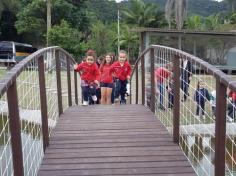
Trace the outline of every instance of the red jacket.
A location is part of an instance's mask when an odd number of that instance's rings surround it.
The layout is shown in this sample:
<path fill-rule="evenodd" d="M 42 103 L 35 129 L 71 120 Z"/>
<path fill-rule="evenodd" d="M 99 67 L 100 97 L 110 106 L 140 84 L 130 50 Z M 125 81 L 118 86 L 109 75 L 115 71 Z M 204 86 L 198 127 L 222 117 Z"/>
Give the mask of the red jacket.
<path fill-rule="evenodd" d="M 126 61 L 122 67 L 119 61 L 117 61 L 113 63 L 111 67 L 111 72 L 114 73 L 114 77 L 119 79 L 122 80 L 127 80 L 127 76 L 130 76 L 131 74 L 132 69 L 131 68 L 130 64 Z"/>
<path fill-rule="evenodd" d="M 85 62 L 78 64 L 76 69 L 74 70 L 81 73 L 81 79 L 89 82 L 94 82 L 92 81 L 98 80 L 100 79 L 100 75 L 99 70 L 96 64 L 97 63 L 94 63 L 90 65 L 86 62 Z"/>
<path fill-rule="evenodd" d="M 101 65 L 100 67 L 100 71 L 101 75 L 100 78 L 100 82 L 107 83 L 112 83 L 113 81 L 113 77 L 111 71 L 111 65 L 110 65 L 104 64 L 106 65 Z"/>

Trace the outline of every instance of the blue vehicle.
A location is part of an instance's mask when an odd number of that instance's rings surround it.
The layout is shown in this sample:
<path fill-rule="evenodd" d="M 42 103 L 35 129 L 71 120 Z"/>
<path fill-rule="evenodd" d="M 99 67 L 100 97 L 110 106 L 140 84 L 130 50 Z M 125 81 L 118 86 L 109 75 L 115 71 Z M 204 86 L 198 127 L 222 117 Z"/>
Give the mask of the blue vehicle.
<path fill-rule="evenodd" d="M 37 49 L 32 47 L 32 45 L 20 43 L 8 41 L 3 41 L 1 42 L 0 43 L 0 65 L 9 66 L 15 65 L 16 64 L 32 53 L 36 51 Z"/>

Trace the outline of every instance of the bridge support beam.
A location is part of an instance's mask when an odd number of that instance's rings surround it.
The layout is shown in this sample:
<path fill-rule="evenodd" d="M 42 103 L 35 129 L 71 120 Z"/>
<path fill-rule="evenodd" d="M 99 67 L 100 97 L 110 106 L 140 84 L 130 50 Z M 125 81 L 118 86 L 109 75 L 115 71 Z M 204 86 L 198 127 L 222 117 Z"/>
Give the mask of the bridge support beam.
<path fill-rule="evenodd" d="M 175 143 L 179 143 L 179 134 L 180 116 L 180 60 L 179 56 L 175 55 L 173 60 L 173 64 L 174 82 L 174 100 L 173 117 L 173 140 Z"/>
<path fill-rule="evenodd" d="M 142 105 L 145 105 L 145 66 L 144 55 L 141 59 L 141 70 L 142 76 L 141 74 L 142 78 L 141 76 L 142 81 L 141 79 L 142 83 Z"/>
<path fill-rule="evenodd" d="M 138 68 L 138 64 L 135 70 L 136 76 L 136 104 L 138 104 L 139 90 L 139 81 Z"/>
<path fill-rule="evenodd" d="M 20 120 L 19 113 L 18 100 L 17 91 L 16 80 L 13 80 L 13 81 L 12 85 L 8 88 L 7 93 L 8 102 L 9 116 L 9 123 L 11 136 L 12 152 L 13 164 L 14 172 L 14 176 L 24 176 L 23 158 L 22 149 L 21 130 Z"/>
<path fill-rule="evenodd" d="M 75 102 L 77 106 L 78 104 L 78 91 L 77 78 L 77 73 L 78 72 L 74 71 L 74 82 L 75 96 Z"/>
<path fill-rule="evenodd" d="M 68 103 L 69 107 L 72 106 L 72 101 L 71 86 L 71 80 L 70 65 L 70 60 L 67 55 L 66 59 L 67 67 L 67 77 L 68 91 Z"/>
<path fill-rule="evenodd" d="M 44 59 L 42 55 L 39 59 L 38 57 L 38 66 L 39 78 L 40 96 L 41 114 L 42 124 L 43 142 L 43 147 L 45 153 L 46 148 L 49 144 L 49 140 L 48 123 L 48 119 L 47 106 L 46 89 L 45 82 L 44 65 Z"/>
<path fill-rule="evenodd" d="M 151 111 L 155 113 L 155 103 L 156 99 L 155 96 L 156 98 L 155 93 L 155 85 L 154 70 L 154 50 L 155 49 L 151 48 L 150 53 L 150 63 L 151 61 L 150 65 L 151 81 L 151 94 L 150 103 L 150 107 Z"/>
<path fill-rule="evenodd" d="M 61 82 L 61 65 L 59 51 L 56 51 L 55 57 L 56 61 L 56 72 L 57 82 L 57 86 L 58 102 L 58 106 L 59 116 L 63 113 L 62 98 Z"/>
<path fill-rule="evenodd" d="M 227 87 L 223 84 L 220 81 L 218 77 L 216 80 L 216 116 L 215 135 L 215 176 L 225 176 L 225 146 L 226 128 L 226 97 Z"/>

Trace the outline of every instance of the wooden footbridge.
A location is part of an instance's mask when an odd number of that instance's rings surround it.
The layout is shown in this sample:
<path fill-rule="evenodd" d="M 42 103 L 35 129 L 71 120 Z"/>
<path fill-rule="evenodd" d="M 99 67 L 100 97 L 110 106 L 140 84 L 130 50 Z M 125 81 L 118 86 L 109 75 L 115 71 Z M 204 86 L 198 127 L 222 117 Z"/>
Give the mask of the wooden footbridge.
<path fill-rule="evenodd" d="M 160 46 L 150 46 L 139 57 L 132 73 L 131 84 L 130 104 L 109 106 L 96 105 L 84 107 L 79 105 L 80 100 L 77 75 L 73 70 L 74 60 L 66 51 L 57 47 L 52 47 L 39 50 L 14 67 L 0 82 L 0 100 L 5 107 L 1 107 L 0 113 L 4 123 L 1 134 L 8 133 L 8 138 L 4 140 L 4 146 L 11 146 L 10 157 L 5 158 L 6 165 L 0 169 L 2 174 L 19 176 L 28 175 L 48 176 L 111 175 L 130 175 L 189 176 L 196 175 L 195 171 L 186 155 L 184 154 L 180 144 L 184 142 L 180 129 L 180 73 L 180 59 L 185 58 L 206 70 L 208 74 L 213 76 L 216 80 L 216 89 L 218 100 L 216 106 L 218 107 L 215 125 L 215 144 L 214 170 L 205 175 L 225 176 L 225 137 L 226 124 L 225 120 L 226 104 L 226 87 L 236 91 L 235 82 L 212 66 L 195 57 L 176 49 Z M 174 110 L 159 110 L 156 97 L 154 74 L 156 59 L 161 59 L 174 63 Z M 19 109 L 23 112 L 41 112 L 41 121 L 34 122 L 34 118 L 23 118 L 24 113 L 19 113 Z M 171 121 L 167 126 L 164 122 L 167 118 Z M 26 136 L 22 141 L 22 134 Z M 184 135 L 188 134 L 186 130 Z"/>
<path fill-rule="evenodd" d="M 38 175 L 41 176 L 55 175 L 59 176 L 84 175 L 174 175 L 185 176 L 196 175 L 193 169 L 180 149 L 178 145 L 174 144 L 171 137 L 166 129 L 150 110 L 140 105 L 127 105 L 125 106 L 103 106 L 81 107 L 72 107 L 65 111 L 59 120 L 57 125 L 50 139 L 49 147 L 46 150 L 44 158 Z"/>

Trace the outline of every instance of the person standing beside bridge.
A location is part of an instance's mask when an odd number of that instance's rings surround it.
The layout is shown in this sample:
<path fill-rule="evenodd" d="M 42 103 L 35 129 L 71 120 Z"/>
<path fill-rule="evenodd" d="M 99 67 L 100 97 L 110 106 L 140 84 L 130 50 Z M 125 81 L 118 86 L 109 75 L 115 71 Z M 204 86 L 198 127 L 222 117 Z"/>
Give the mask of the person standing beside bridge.
<path fill-rule="evenodd" d="M 159 100 L 160 100 L 159 104 L 159 108 L 163 110 L 165 110 L 164 104 L 165 88 L 165 84 L 166 80 L 171 77 L 172 73 L 173 63 L 171 63 L 171 62 L 167 64 L 163 67 L 158 67 L 155 71 L 155 80 L 157 87 L 157 89 L 159 93 Z"/>
<path fill-rule="evenodd" d="M 127 55 L 126 51 L 122 50 L 119 53 L 118 57 L 118 61 L 114 62 L 111 67 L 111 71 L 114 75 L 116 87 L 115 96 L 115 98 L 121 97 L 120 102 L 120 104 L 126 104 L 126 100 L 125 98 L 127 82 L 130 78 L 131 72 L 132 71 L 131 66 L 127 60 Z"/>
<path fill-rule="evenodd" d="M 89 97 L 91 96 L 92 99 L 95 103 L 97 100 L 96 91 L 96 87 L 99 86 L 99 82 L 100 76 L 99 70 L 95 62 L 95 57 L 94 52 L 87 52 L 86 55 L 86 61 L 81 63 L 74 66 L 74 70 L 80 73 L 81 77 L 81 83 L 83 98 L 83 105 L 85 105 L 85 106 L 89 104 Z"/>
<path fill-rule="evenodd" d="M 189 87 L 192 74 L 192 66 L 190 62 L 191 61 L 189 61 L 185 58 L 184 57 L 181 63 L 181 88 L 184 93 L 184 95 L 182 101 L 186 101 L 187 97 L 188 95 L 189 97 Z"/>

